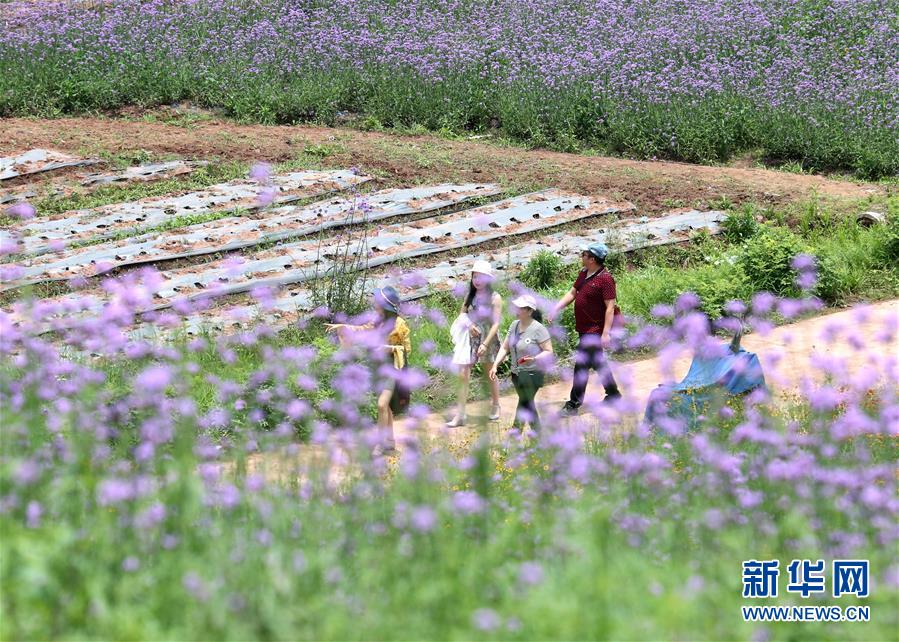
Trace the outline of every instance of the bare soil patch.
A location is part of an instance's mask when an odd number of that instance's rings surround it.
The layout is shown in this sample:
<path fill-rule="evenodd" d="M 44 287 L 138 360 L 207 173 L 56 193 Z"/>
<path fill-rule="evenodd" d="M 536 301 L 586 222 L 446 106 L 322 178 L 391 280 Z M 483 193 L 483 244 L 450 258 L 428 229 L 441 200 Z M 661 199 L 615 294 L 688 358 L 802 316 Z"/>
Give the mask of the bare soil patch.
<path fill-rule="evenodd" d="M 735 204 L 750 202 L 780 205 L 804 200 L 814 195 L 837 201 L 853 201 L 882 195 L 886 188 L 876 184 L 744 167 L 711 167 L 672 162 L 640 161 L 501 146 L 480 140 L 449 140 L 433 136 L 408 136 L 348 129 L 301 126 L 242 125 L 205 116 L 199 119 L 168 123 L 106 118 L 67 118 L 55 120 L 7 119 L 0 121 L 0 155 L 37 146 L 84 154 L 132 152 L 141 149 L 156 155 L 193 159 L 215 158 L 274 162 L 294 159 L 309 151 L 322 156 L 321 164 L 326 167 L 359 167 L 379 174 L 386 185 L 431 183 L 445 181 L 494 181 L 519 188 L 556 187 L 584 194 L 604 194 L 614 199 L 633 201 L 641 214 L 654 214 L 680 207 L 711 207 L 723 197 Z"/>

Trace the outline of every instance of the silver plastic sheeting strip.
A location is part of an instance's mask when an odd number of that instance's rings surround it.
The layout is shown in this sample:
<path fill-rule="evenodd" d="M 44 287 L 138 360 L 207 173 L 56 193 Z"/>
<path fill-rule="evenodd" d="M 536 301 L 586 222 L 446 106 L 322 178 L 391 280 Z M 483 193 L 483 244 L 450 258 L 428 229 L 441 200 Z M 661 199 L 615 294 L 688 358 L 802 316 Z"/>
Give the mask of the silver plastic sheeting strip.
<path fill-rule="evenodd" d="M 498 195 L 502 190 L 497 185 L 483 184 L 443 185 L 385 190 L 353 199 L 339 198 L 302 207 L 290 206 L 268 211 L 262 218 L 228 217 L 187 227 L 109 242 L 68 252 L 62 257 L 47 255 L 26 262 L 22 277 L 14 283 L 19 286 L 31 283 L 94 275 L 100 266 L 103 270 L 138 264 L 235 250 L 260 244 L 311 235 L 336 227 L 369 223 L 397 216 L 435 211 L 476 198 Z"/>
<path fill-rule="evenodd" d="M 719 211 L 703 212 L 692 210 L 666 215 L 657 219 L 634 221 L 624 220 L 594 234 L 579 236 L 557 233 L 526 243 L 499 249 L 484 255 L 470 256 L 442 262 L 432 267 L 401 274 L 380 275 L 372 278 L 372 288 L 391 286 L 396 288 L 404 301 L 414 301 L 439 291 L 452 290 L 457 283 L 467 280 L 476 260 L 488 260 L 497 272 L 511 277 L 513 272 L 522 269 L 540 250 L 548 250 L 573 261 L 578 257 L 583 246 L 596 242 L 605 242 L 615 251 L 625 253 L 648 247 L 687 241 L 701 230 L 715 236 L 721 232 L 720 223 L 727 214 Z M 179 334 L 193 336 L 209 331 L 242 330 L 258 323 L 266 323 L 274 329 L 283 328 L 296 322 L 313 307 L 311 292 L 303 286 L 295 286 L 281 292 L 265 305 L 257 303 L 242 305 L 218 306 L 183 318 L 181 325 L 174 329 L 165 329 L 146 323 L 129 334 L 133 339 L 171 338 Z"/>
<path fill-rule="evenodd" d="M 218 296 L 247 290 L 257 286 L 297 283 L 322 276 L 335 267 L 333 256 L 347 249 L 353 255 L 363 245 L 369 269 L 406 259 L 480 244 L 497 238 L 536 231 L 589 217 L 618 212 L 632 205 L 593 203 L 588 197 L 566 194 L 553 189 L 446 216 L 441 223 L 430 219 L 410 224 L 389 225 L 370 236 L 352 234 L 337 247 L 309 240 L 286 244 L 258 254 L 243 263 L 219 261 L 201 266 L 165 272 L 163 285 L 157 294 L 159 298 Z"/>
<path fill-rule="evenodd" d="M 458 279 L 467 277 L 475 260 L 480 259 L 488 260 L 497 272 L 509 274 L 522 268 L 541 251 L 548 251 L 571 260 L 578 258 L 584 246 L 597 242 L 604 242 L 614 251 L 623 253 L 654 246 L 676 243 L 688 240 L 697 232 L 703 231 L 716 236 L 721 230 L 719 223 L 727 216 L 725 212 L 688 210 L 669 214 L 653 219 L 644 218 L 637 222 L 622 220 L 590 235 L 575 236 L 559 233 L 551 235 L 526 243 L 498 249 L 482 257 L 466 257 L 456 260 L 445 261 L 415 273 L 417 277 L 423 277 L 428 283 L 419 296 L 425 296 L 436 291 L 452 289 Z M 393 284 L 405 296 L 401 278 L 399 285 Z"/>
<path fill-rule="evenodd" d="M 349 234 L 339 247 L 316 240 L 306 240 L 278 246 L 258 253 L 241 263 L 235 258 L 159 272 L 161 285 L 155 293 L 154 304 L 142 306 L 141 311 L 155 310 L 171 306 L 175 300 L 185 297 L 204 298 L 246 291 L 258 286 L 283 285 L 316 279 L 335 265 L 327 255 L 364 246 L 368 269 L 405 259 L 474 245 L 510 235 L 532 232 L 588 217 L 617 212 L 634 208 L 630 203 L 618 204 L 552 190 L 546 190 L 432 219 L 426 219 L 409 224 L 395 224 L 384 227 L 371 236 L 361 232 Z M 101 287 L 80 292 L 82 296 L 106 298 Z M 69 296 L 53 302 L 65 306 L 77 298 Z"/>
<path fill-rule="evenodd" d="M 101 163 L 100 159 L 80 159 L 76 157 L 51 150 L 33 149 L 16 156 L 6 157 L 0 157 L 0 181 L 71 167 L 89 166 Z"/>
<path fill-rule="evenodd" d="M 123 170 L 107 173 L 91 173 L 83 175 L 75 185 L 69 181 L 47 183 L 39 190 L 30 185 L 8 188 L 0 188 L 0 206 L 31 200 L 39 197 L 50 198 L 64 197 L 77 193 L 87 193 L 104 186 L 128 183 L 157 181 L 191 173 L 200 167 L 208 165 L 208 161 L 188 161 L 179 160 L 129 167 Z"/>
<path fill-rule="evenodd" d="M 30 188 L 16 189 L 0 189 L 0 206 L 13 204 L 27 201 L 38 197 L 38 192 Z"/>
<path fill-rule="evenodd" d="M 86 175 L 79 183 L 82 187 L 92 187 L 124 183 L 147 182 L 192 173 L 195 169 L 208 165 L 208 161 L 191 161 L 177 160 L 165 162 L 147 164 L 129 167 L 119 171 L 110 173 L 97 173 Z"/>
<path fill-rule="evenodd" d="M 79 241 L 100 240 L 126 233 L 139 233 L 179 218 L 214 211 L 228 213 L 240 208 L 253 211 L 261 207 L 259 197 L 268 187 L 254 181 L 239 180 L 212 186 L 203 190 L 174 197 L 163 197 L 128 203 L 121 203 L 45 217 L 0 232 L 0 242 L 8 240 L 14 232 L 22 235 L 23 253 L 29 255 L 43 254 Z M 304 171 L 271 177 L 272 186 L 276 191 L 272 204 L 282 204 L 347 188 L 368 181 L 371 177 L 356 174 L 348 170 L 330 171 Z"/>
<path fill-rule="evenodd" d="M 720 222 L 726 214 L 718 211 L 702 212 L 694 210 L 674 213 L 650 220 L 623 220 L 592 235 L 575 236 L 559 233 L 478 255 L 443 261 L 431 267 L 404 273 L 382 275 L 372 278 L 373 287 L 395 286 L 406 301 L 423 297 L 440 290 L 451 290 L 458 281 L 468 278 L 475 260 L 488 260 L 497 272 L 511 275 L 514 270 L 522 268 L 541 250 L 548 250 L 570 259 L 576 259 L 582 246 L 597 241 L 606 242 L 614 251 L 628 252 L 647 247 L 687 241 L 700 230 L 715 235 L 721 232 Z M 135 329 L 134 338 L 146 338 L 162 334 L 169 336 L 177 333 L 198 334 L 204 329 L 215 330 L 240 329 L 254 322 L 267 322 L 276 327 L 283 327 L 298 320 L 301 313 L 308 312 L 312 305 L 311 293 L 301 284 L 283 290 L 265 307 L 258 304 L 226 305 L 227 298 L 221 304 L 185 317 L 177 330 L 165 330 L 148 325 Z M 40 302 L 48 311 L 52 305 L 59 311 L 52 315 L 42 313 L 41 333 L 72 327 L 87 318 L 99 316 L 110 302 L 96 292 L 91 295 L 70 295 Z M 13 319 L 19 323 L 28 316 L 27 309 L 13 313 Z M 141 310 L 161 310 L 168 306 L 158 305 Z"/>

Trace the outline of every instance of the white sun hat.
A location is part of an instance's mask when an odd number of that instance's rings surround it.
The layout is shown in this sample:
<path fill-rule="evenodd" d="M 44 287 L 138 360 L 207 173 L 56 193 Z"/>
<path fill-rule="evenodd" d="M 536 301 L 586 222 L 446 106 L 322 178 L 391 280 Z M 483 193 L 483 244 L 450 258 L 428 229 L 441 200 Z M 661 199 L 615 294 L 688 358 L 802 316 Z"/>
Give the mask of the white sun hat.
<path fill-rule="evenodd" d="M 515 299 L 512 303 L 512 305 L 518 308 L 530 308 L 533 310 L 537 310 L 537 305 L 536 301 L 534 297 L 530 295 L 521 295 Z"/>
<path fill-rule="evenodd" d="M 472 268 L 472 272 L 479 273 L 490 277 L 494 276 L 492 267 L 488 261 L 484 260 L 479 260 L 474 263 Z"/>

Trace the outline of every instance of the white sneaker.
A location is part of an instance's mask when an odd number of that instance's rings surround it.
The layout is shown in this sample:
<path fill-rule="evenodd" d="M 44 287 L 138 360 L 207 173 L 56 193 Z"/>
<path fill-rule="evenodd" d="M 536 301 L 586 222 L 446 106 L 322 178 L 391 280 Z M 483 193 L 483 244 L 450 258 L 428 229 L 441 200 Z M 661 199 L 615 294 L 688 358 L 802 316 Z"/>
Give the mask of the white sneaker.
<path fill-rule="evenodd" d="M 447 422 L 446 425 L 453 428 L 456 427 L 460 427 L 465 425 L 465 420 L 466 420 L 465 416 L 455 415 L 453 419 Z"/>
<path fill-rule="evenodd" d="M 492 407 L 491 412 L 489 416 L 489 420 L 494 421 L 500 419 L 501 413 L 500 405 L 496 405 Z"/>

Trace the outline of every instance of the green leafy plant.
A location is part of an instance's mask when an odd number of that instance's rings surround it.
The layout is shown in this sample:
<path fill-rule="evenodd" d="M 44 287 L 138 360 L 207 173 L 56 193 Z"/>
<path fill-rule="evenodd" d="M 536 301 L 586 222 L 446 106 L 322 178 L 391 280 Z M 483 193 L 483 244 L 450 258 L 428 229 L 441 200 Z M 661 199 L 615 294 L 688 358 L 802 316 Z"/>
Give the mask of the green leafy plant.
<path fill-rule="evenodd" d="M 823 207 L 818 198 L 813 196 L 801 206 L 796 219 L 796 226 L 800 234 L 805 237 L 822 230 L 832 229 L 840 222 L 841 216 L 833 210 Z"/>
<path fill-rule="evenodd" d="M 873 246 L 874 255 L 880 261 L 894 265 L 899 263 L 899 199 L 896 199 L 895 203 L 888 213 L 884 224 L 878 225 L 871 229 L 875 237 L 875 242 Z"/>
<path fill-rule="evenodd" d="M 734 206 L 733 202 L 730 199 L 726 194 L 722 194 L 717 198 L 708 200 L 709 207 L 713 209 L 728 210 L 732 210 Z"/>
<path fill-rule="evenodd" d="M 728 242 L 735 243 L 740 243 L 755 236 L 759 230 L 759 224 L 755 217 L 754 208 L 747 206 L 730 212 L 722 223 L 723 233 Z"/>
<path fill-rule="evenodd" d="M 303 151 L 306 155 L 319 158 L 324 158 L 344 151 L 343 147 L 339 145 L 321 144 L 314 145 L 306 145 Z"/>
<path fill-rule="evenodd" d="M 757 291 L 767 291 L 780 295 L 796 295 L 797 289 L 794 281 L 796 274 L 790 263 L 794 256 L 810 250 L 800 238 L 788 229 L 776 227 L 765 227 L 758 235 L 746 242 L 739 257 L 738 262 L 752 285 Z"/>
<path fill-rule="evenodd" d="M 565 271 L 564 263 L 559 255 L 548 250 L 542 250 L 530 260 L 520 275 L 520 279 L 524 284 L 533 289 L 543 290 L 555 285 Z"/>

